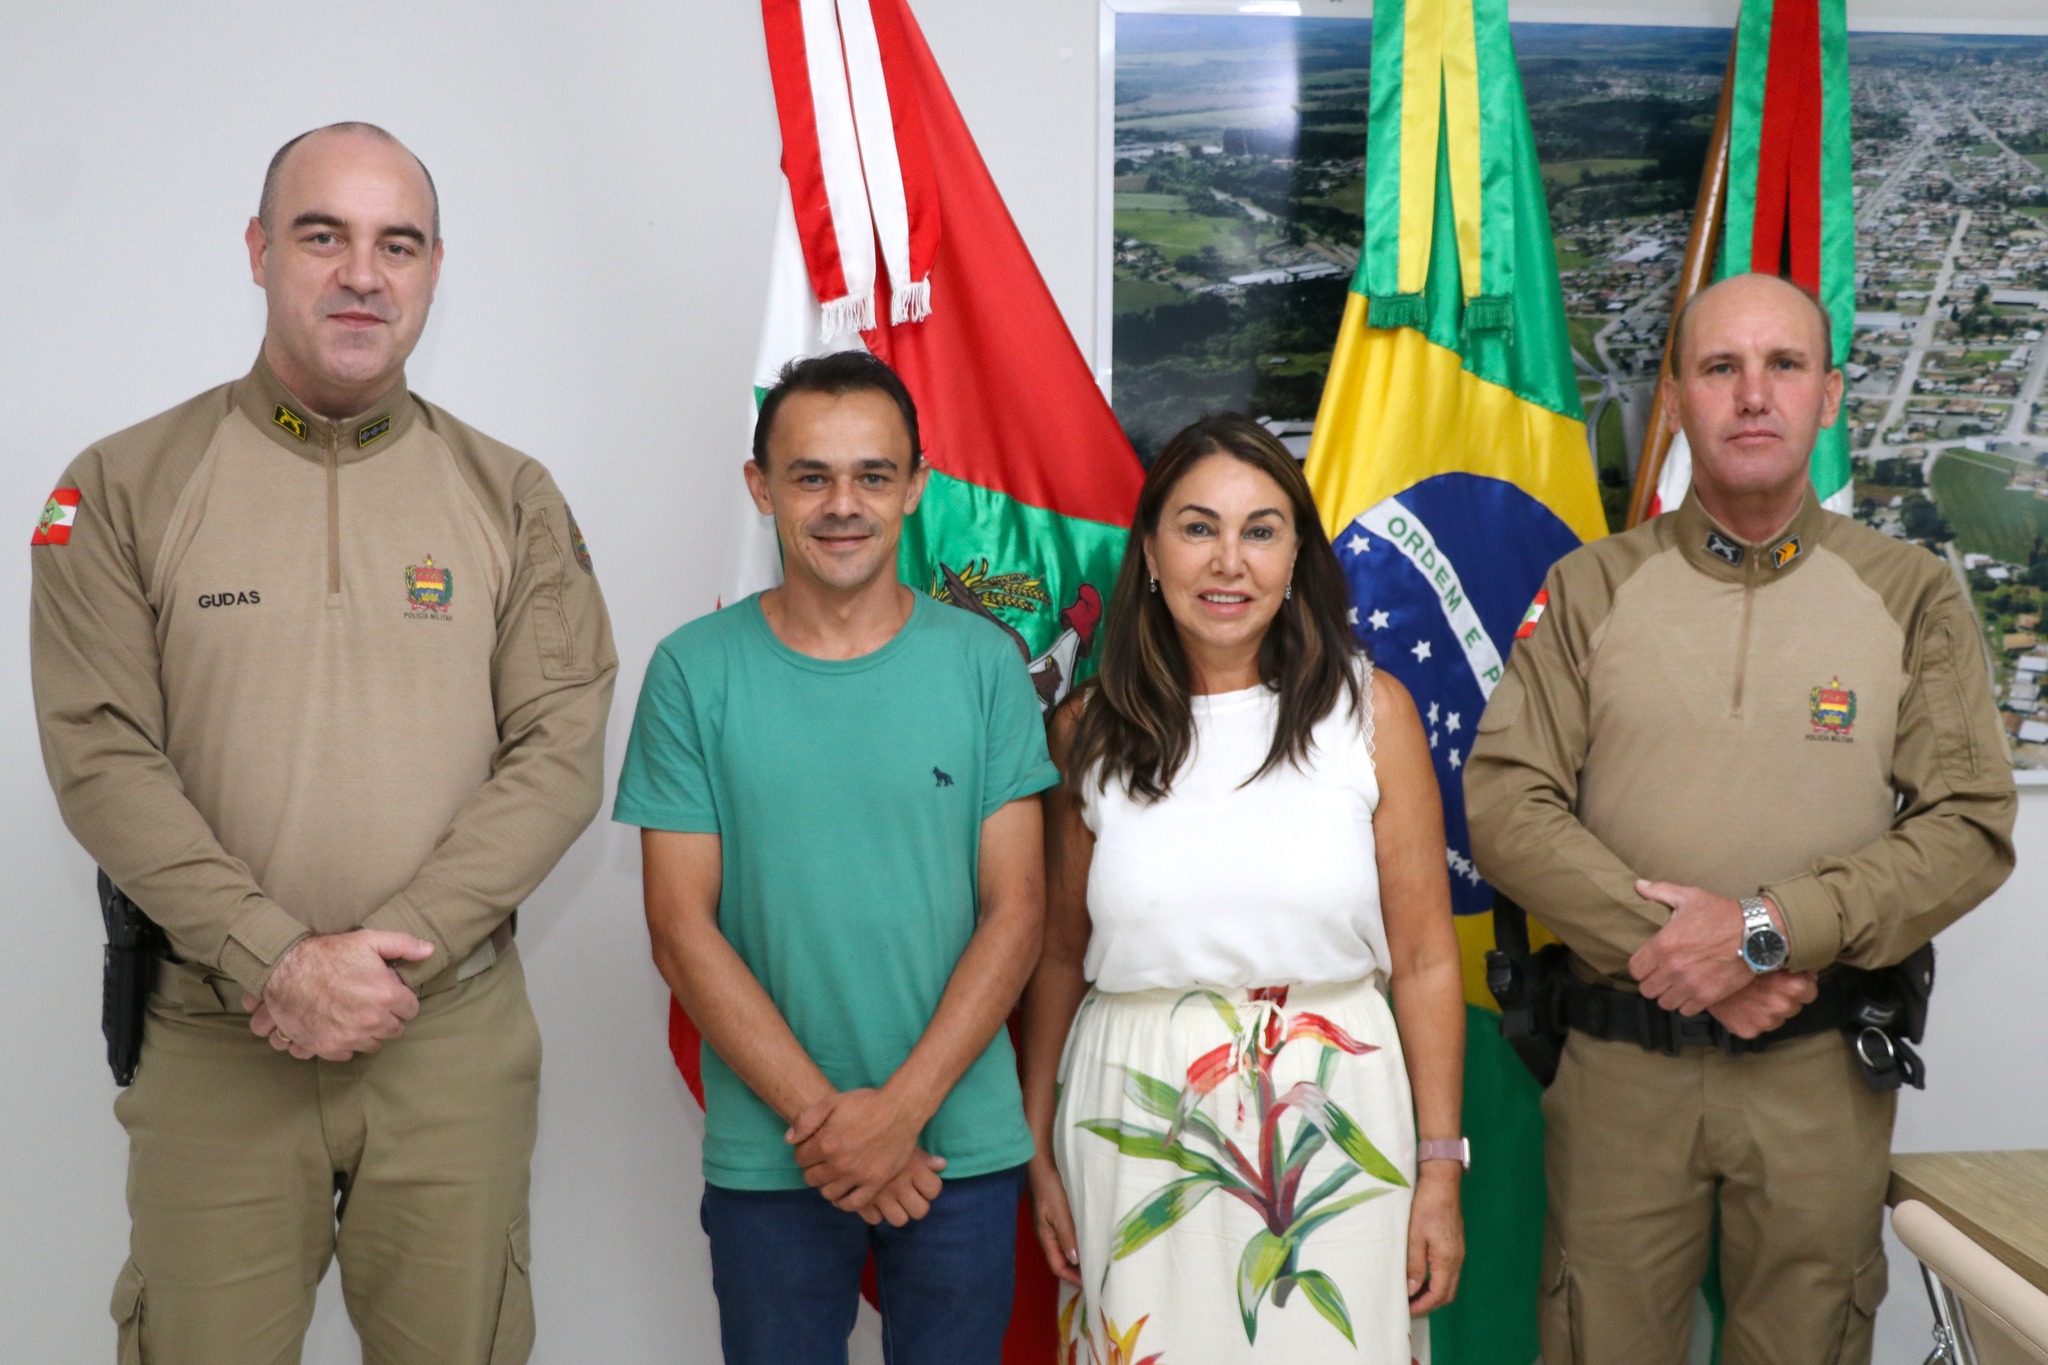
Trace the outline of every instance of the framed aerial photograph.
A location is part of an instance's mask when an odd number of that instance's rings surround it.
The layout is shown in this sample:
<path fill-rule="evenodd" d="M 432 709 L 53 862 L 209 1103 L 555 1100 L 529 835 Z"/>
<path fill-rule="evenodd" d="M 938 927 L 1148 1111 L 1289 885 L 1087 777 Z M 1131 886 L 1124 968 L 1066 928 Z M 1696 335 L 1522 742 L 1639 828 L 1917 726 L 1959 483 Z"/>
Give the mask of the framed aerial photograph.
<path fill-rule="evenodd" d="M 1947 558 L 1970 593 L 2021 780 L 2048 782 L 2048 146 L 2048 23 L 2033 33 L 1852 31 L 1850 41 L 1858 263 L 1854 344 L 1846 373 L 1858 520 Z M 1115 93 L 1104 105 L 1102 319 L 1111 402 L 1142 457 L 1200 412 L 1232 409 L 1263 419 L 1297 454 L 1305 453 L 1360 242 L 1371 46 L 1369 8 L 1158 0 L 1106 0 L 1103 43 Z M 1512 32 L 1546 187 L 1593 462 L 1612 526 L 1622 525 L 1730 45 L 1729 29 L 1646 23 L 1515 22 Z"/>

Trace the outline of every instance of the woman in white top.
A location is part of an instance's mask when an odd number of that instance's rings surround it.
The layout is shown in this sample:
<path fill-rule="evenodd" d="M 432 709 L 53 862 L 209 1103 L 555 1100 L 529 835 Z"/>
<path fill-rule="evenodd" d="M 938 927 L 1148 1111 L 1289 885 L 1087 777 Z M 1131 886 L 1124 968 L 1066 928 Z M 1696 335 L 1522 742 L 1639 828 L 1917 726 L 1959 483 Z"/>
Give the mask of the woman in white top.
<path fill-rule="evenodd" d="M 1193 424 L 1165 446 L 1146 477 L 1109 615 L 1101 672 L 1055 715 L 1052 749 L 1066 779 L 1048 801 L 1048 912 L 1045 954 L 1024 996 L 1024 1101 L 1039 1147 L 1029 1170 L 1043 1252 L 1062 1281 L 1062 1360 L 1084 1365 L 1242 1361 L 1411 1360 L 1410 1319 L 1451 1300 L 1464 1254 L 1458 1201 L 1464 1009 L 1437 788 L 1417 710 L 1400 683 L 1372 669 L 1348 628 L 1349 595 L 1298 465 L 1266 431 L 1228 414 Z"/>

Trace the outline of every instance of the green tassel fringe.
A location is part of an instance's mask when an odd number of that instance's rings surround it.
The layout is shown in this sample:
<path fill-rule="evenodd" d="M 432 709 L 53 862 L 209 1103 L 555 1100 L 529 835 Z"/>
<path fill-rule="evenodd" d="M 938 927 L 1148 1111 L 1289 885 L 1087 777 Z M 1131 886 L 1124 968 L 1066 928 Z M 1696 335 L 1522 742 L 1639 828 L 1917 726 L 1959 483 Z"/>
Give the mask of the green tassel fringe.
<path fill-rule="evenodd" d="M 1385 329 L 1404 327 L 1423 329 L 1427 319 L 1424 294 L 1418 293 L 1374 296 L 1370 299 L 1367 322 L 1369 327 Z"/>
<path fill-rule="evenodd" d="M 1468 299 L 1462 321 L 1463 333 L 1507 331 L 1513 327 L 1513 301 L 1510 295 L 1481 295 Z"/>

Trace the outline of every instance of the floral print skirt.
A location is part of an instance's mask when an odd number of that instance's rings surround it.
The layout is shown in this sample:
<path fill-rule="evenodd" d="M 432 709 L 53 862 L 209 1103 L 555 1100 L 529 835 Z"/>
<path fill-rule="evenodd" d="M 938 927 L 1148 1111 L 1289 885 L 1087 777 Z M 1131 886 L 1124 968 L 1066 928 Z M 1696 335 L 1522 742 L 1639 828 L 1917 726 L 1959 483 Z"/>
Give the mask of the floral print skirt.
<path fill-rule="evenodd" d="M 1063 1286 L 1060 1319 L 1062 1365 L 1203 1365 L 1207 1362 L 1354 1360 L 1399 1365 L 1412 1361 L 1404 1269 L 1416 1142 L 1410 1089 L 1393 1018 L 1376 976 L 1345 984 L 1089 993 L 1079 1009 L 1063 1056 L 1054 1148 L 1076 1222 L 1082 1289 Z"/>

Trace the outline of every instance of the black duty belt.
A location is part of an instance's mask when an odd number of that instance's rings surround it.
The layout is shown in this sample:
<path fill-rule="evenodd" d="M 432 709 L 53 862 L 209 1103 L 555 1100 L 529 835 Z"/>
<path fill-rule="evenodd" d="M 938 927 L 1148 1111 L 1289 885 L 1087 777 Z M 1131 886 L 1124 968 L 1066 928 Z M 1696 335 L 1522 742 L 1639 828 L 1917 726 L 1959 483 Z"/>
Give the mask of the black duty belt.
<path fill-rule="evenodd" d="M 1845 969 L 1820 980 L 1817 997 L 1777 1029 L 1749 1039 L 1734 1034 L 1708 1013 L 1688 1017 L 1637 994 L 1568 977 L 1557 984 L 1562 1022 L 1570 1028 L 1606 1040 L 1628 1042 L 1675 1057 L 1688 1047 L 1713 1047 L 1733 1056 L 1759 1052 L 1775 1044 L 1806 1036 L 1845 1029 L 1851 1021 L 1862 973 Z"/>
<path fill-rule="evenodd" d="M 1709 1014 L 1685 1017 L 1635 993 L 1581 980 L 1573 972 L 1565 945 L 1555 942 L 1532 952 L 1525 912 L 1510 899 L 1496 892 L 1494 910 L 1495 947 L 1487 952 L 1487 984 L 1501 1007 L 1501 1034 L 1540 1085 L 1548 1086 L 1556 1076 L 1569 1029 L 1606 1040 L 1627 1042 L 1675 1057 L 1689 1047 L 1711 1047 L 1736 1056 L 1759 1052 L 1783 1041 L 1834 1031 L 1842 1032 L 1867 1083 L 1874 1092 L 1896 1091 L 1902 1084 L 1924 1088 L 1925 1067 L 1912 1045 L 1922 1040 L 1935 972 L 1935 949 L 1929 942 L 1895 965 L 1873 970 L 1838 966 L 1819 979 L 1816 998 L 1777 1029 L 1749 1040 L 1733 1034 Z"/>

